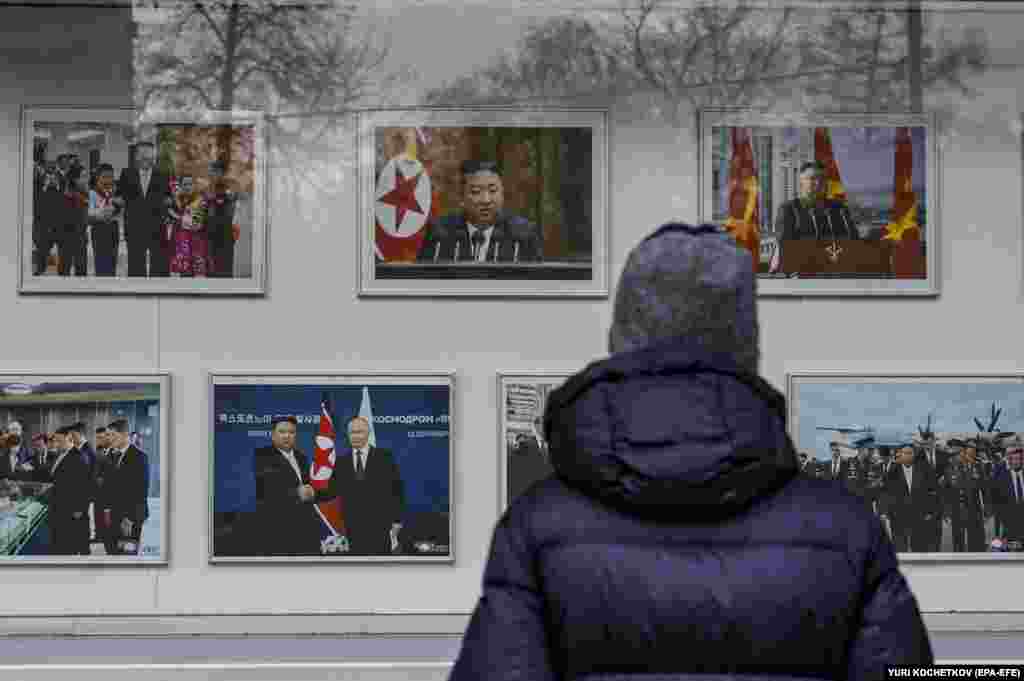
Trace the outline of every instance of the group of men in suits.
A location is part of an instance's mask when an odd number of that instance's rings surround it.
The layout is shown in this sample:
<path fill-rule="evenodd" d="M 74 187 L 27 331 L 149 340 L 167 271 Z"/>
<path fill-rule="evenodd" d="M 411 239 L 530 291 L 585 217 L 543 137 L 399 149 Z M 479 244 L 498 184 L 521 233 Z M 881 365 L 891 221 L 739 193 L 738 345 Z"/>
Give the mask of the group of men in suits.
<path fill-rule="evenodd" d="M 121 232 L 118 221 L 123 219 L 127 253 L 127 277 L 170 277 L 170 247 L 166 227 L 169 209 L 173 203 L 170 177 L 156 166 L 156 148 L 151 142 L 143 141 L 135 145 L 135 163 L 123 169 L 116 183 L 114 167 L 106 163 L 99 164 L 90 183 L 80 191 L 87 192 L 87 207 L 77 239 L 71 259 L 62 252 L 61 274 L 66 274 L 73 260 L 77 275 L 85 275 L 86 225 L 90 227 L 96 276 L 115 276 Z M 69 231 L 65 227 L 68 201 L 73 189 L 73 167 L 60 171 L 69 155 L 63 155 L 53 172 L 37 172 L 33 234 L 36 245 L 35 275 L 42 274 L 46 267 L 46 258 L 59 235 Z M 211 277 L 233 277 L 235 236 L 233 226 L 235 204 L 234 196 L 227 188 L 224 162 L 213 161 L 209 168 L 211 190 L 207 220 L 208 235 L 214 266 Z"/>
<path fill-rule="evenodd" d="M 48 509 L 50 539 L 49 546 L 51 555 L 93 555 L 101 544 L 106 555 L 136 555 L 140 552 L 142 527 L 149 515 L 148 497 L 149 469 L 147 454 L 132 443 L 128 420 L 118 419 L 106 426 L 95 429 L 95 447 L 87 440 L 85 423 L 79 422 L 59 428 L 47 435 L 41 451 L 33 452 L 20 437 L 24 432 L 19 422 L 8 424 L 7 433 L 18 433 L 17 445 L 13 446 L 0 457 L 0 477 L 13 480 L 51 483 L 52 487 L 45 497 Z"/>
<path fill-rule="evenodd" d="M 255 449 L 253 461 L 256 504 L 255 523 L 250 550 L 257 555 L 321 555 L 321 539 L 328 531 L 326 522 L 318 512 L 317 505 L 340 497 L 349 555 L 389 555 L 398 550 L 404 507 L 403 482 L 392 452 L 369 444 L 369 423 L 365 418 L 355 417 L 348 422 L 347 430 L 350 447 L 348 453 L 336 451 L 334 471 L 324 489 L 314 489 L 310 479 L 311 461 L 295 444 L 297 421 L 294 417 L 285 417 L 272 422 L 271 445 Z"/>
<path fill-rule="evenodd" d="M 904 443 L 891 453 L 881 447 L 877 453 L 862 447 L 854 457 L 842 457 L 838 442 L 831 445 L 832 459 L 826 462 L 816 462 L 806 455 L 801 456 L 804 474 L 819 478 L 839 480 L 852 492 L 862 497 L 887 524 L 897 552 L 940 552 L 944 522 L 950 526 L 954 552 L 982 552 L 987 550 L 985 521 L 993 517 L 996 536 L 1024 542 L 1024 443 L 1019 436 L 1003 444 L 1005 455 L 1001 461 L 985 461 L 979 455 L 979 441 L 950 440 L 945 447 L 939 447 L 933 439 Z"/>

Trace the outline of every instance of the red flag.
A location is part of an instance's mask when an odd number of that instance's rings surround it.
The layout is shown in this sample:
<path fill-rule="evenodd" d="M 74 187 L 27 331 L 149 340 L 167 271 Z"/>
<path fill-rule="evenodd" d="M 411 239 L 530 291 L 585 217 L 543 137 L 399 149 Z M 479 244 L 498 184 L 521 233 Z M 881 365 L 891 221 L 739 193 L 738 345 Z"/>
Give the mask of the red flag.
<path fill-rule="evenodd" d="M 310 473 L 311 486 L 318 491 L 326 489 L 333 474 L 336 460 L 335 447 L 336 434 L 326 399 L 321 401 L 321 415 L 318 433 L 314 438 L 314 453 Z M 340 496 L 331 500 L 318 503 L 317 506 L 321 517 L 333 534 L 344 535 L 345 531 Z"/>
<path fill-rule="evenodd" d="M 909 127 L 896 128 L 895 141 L 894 195 L 890 219 L 883 238 L 896 242 L 893 254 L 893 274 L 898 278 L 925 278 L 924 257 L 920 242 L 921 232 L 917 216 L 917 197 L 912 187 L 913 165 L 913 151 Z"/>
<path fill-rule="evenodd" d="M 403 153 L 391 159 L 386 163 L 377 180 L 375 207 L 375 246 L 378 259 L 388 262 L 413 262 L 425 237 L 427 225 L 436 218 L 434 211 L 439 202 L 431 181 L 432 164 L 429 159 L 421 159 L 421 147 L 426 148 L 430 141 L 429 132 L 423 128 L 405 130 L 406 147 Z"/>
<path fill-rule="evenodd" d="M 814 137 L 815 159 L 824 166 L 825 171 L 824 175 L 826 194 L 826 198 L 839 201 L 845 203 L 848 199 L 840 175 L 839 168 L 834 156 L 829 129 L 820 127 L 815 129 Z"/>
<path fill-rule="evenodd" d="M 749 250 L 752 254 L 754 271 L 758 272 L 760 260 L 760 221 L 758 205 L 759 183 L 755 167 L 749 128 L 731 128 L 732 156 L 729 174 L 729 214 L 724 226 L 734 237 L 739 244 Z"/>

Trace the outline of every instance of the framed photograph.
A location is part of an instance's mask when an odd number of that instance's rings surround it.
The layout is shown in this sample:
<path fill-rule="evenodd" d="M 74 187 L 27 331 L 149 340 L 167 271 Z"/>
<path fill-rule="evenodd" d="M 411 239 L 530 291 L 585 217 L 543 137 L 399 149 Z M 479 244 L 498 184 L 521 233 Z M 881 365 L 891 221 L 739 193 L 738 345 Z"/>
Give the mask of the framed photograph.
<path fill-rule="evenodd" d="M 168 477 L 170 378 L 168 374 L 18 374 L 0 373 L 0 565 L 49 564 L 97 564 L 166 565 L 168 560 Z"/>
<path fill-rule="evenodd" d="M 133 109 L 106 109 L 27 107 L 23 109 L 19 238 L 19 292 L 24 293 L 206 294 L 264 295 L 267 269 L 266 155 L 262 114 L 254 112 L 211 112 L 203 115 L 181 114 L 140 115 Z"/>
<path fill-rule="evenodd" d="M 920 375 L 902 374 L 858 375 L 838 373 L 791 373 L 787 378 L 790 431 L 803 465 L 803 475 L 840 480 L 854 493 L 862 497 L 882 520 L 902 560 L 1024 560 L 1024 375 Z"/>
<path fill-rule="evenodd" d="M 767 295 L 831 296 L 904 295 L 933 296 L 939 294 L 939 149 L 935 118 L 932 114 L 776 114 L 745 110 L 704 109 L 699 113 L 700 219 L 723 227 L 756 256 L 760 293 Z"/>
<path fill-rule="evenodd" d="M 359 256 L 359 294 L 368 296 L 608 297 L 608 111 L 588 109 L 544 110 L 418 108 L 364 111 L 359 116 L 358 162 L 360 189 Z"/>
<path fill-rule="evenodd" d="M 500 512 L 504 512 L 513 500 L 536 482 L 554 472 L 549 460 L 547 443 L 544 437 L 542 421 L 549 393 L 571 376 L 573 372 L 498 372 L 498 393 L 501 410 L 498 437 L 502 463 L 500 467 Z"/>
<path fill-rule="evenodd" d="M 211 501 L 210 562 L 454 562 L 452 491 L 454 377 L 452 373 L 309 375 L 244 375 L 211 373 L 211 424 L 210 433 Z"/>

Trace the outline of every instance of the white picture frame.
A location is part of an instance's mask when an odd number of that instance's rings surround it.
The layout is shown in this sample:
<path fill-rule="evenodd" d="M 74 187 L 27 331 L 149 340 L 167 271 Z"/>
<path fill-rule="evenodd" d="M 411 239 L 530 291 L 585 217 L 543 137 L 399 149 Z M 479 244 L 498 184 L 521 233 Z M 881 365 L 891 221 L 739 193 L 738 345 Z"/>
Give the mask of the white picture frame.
<path fill-rule="evenodd" d="M 232 295 L 261 296 L 266 293 L 268 263 L 267 150 L 264 114 L 255 111 L 163 112 L 141 114 L 132 108 L 100 108 L 27 106 L 22 109 L 18 244 L 19 262 L 18 289 L 21 294 Z M 133 227 L 117 185 L 123 174 L 132 166 L 136 144 L 149 142 L 156 147 L 155 186 L 171 195 L 172 180 L 185 175 L 193 177 L 197 193 L 189 214 L 208 215 L 207 195 L 232 222 L 218 227 L 218 236 L 205 229 L 186 234 L 171 222 L 157 227 L 159 236 L 137 237 Z M 114 166 L 115 195 L 122 202 L 112 223 L 102 226 L 88 223 L 66 228 L 64 218 L 54 217 L 61 198 L 39 190 L 43 186 L 67 186 L 65 181 L 50 182 L 48 172 L 64 154 L 78 155 L 88 189 L 95 189 L 92 179 L 103 162 Z M 218 160 L 226 163 L 226 191 L 218 195 L 205 190 L 210 187 L 209 164 Z M 231 138 L 221 143 L 220 131 L 229 128 Z M 90 194 L 82 194 L 82 201 L 90 201 Z M 112 238 L 115 246 L 104 245 Z"/>
<path fill-rule="evenodd" d="M 417 372 L 297 373 L 209 373 L 209 534 L 208 555 L 210 564 L 245 563 L 453 563 L 455 559 L 454 524 L 455 372 Z M 296 417 L 296 465 L 312 476 L 316 448 L 328 444 L 319 436 L 324 402 L 334 431 L 334 472 L 324 481 L 325 486 L 338 479 L 343 525 L 348 514 L 366 513 L 347 498 L 342 466 L 354 466 L 347 444 L 346 425 L 352 417 L 369 414 L 372 424 L 369 445 L 388 450 L 387 457 L 394 462 L 401 483 L 402 527 L 392 539 L 391 551 L 362 551 L 347 527 L 343 529 L 320 503 L 310 503 L 308 516 L 319 529 L 320 546 L 304 546 L 300 552 L 253 546 L 273 540 L 271 529 L 290 530 L 284 527 L 271 528 L 259 509 L 258 458 L 271 448 L 270 428 L 276 417 L 288 415 Z M 263 499 L 278 493 L 263 483 Z"/>
<path fill-rule="evenodd" d="M 560 297 L 606 298 L 609 292 L 609 210 L 608 111 L 603 109 L 420 108 L 363 110 L 358 113 L 357 135 L 359 183 L 358 292 L 360 296 L 415 297 Z M 496 221 L 511 218 L 537 239 L 522 240 L 512 237 L 491 241 L 482 262 L 473 261 L 468 240 L 454 235 L 466 229 L 461 206 L 459 163 L 472 160 L 496 161 L 503 180 L 505 210 Z M 400 210 L 384 202 L 402 169 L 415 179 L 416 200 Z M 430 240 L 441 222 L 454 226 L 444 252 L 425 253 L 424 240 Z M 469 148 L 485 146 L 492 137 L 519 140 L 499 154 L 498 147 L 471 160 Z M 535 158 L 548 152 L 518 153 L 527 147 L 560 153 L 550 170 L 543 169 Z M 543 251 L 542 259 L 527 262 L 527 253 Z M 590 201 L 573 199 L 567 186 Z"/>
<path fill-rule="evenodd" d="M 21 424 L 26 445 L 38 434 L 44 435 L 77 422 L 85 423 L 85 437 L 95 451 L 96 431 L 119 419 L 128 419 L 133 444 L 142 452 L 142 459 L 147 465 L 147 516 L 140 532 L 137 555 L 107 554 L 105 536 L 116 544 L 100 519 L 103 488 L 96 478 L 109 478 L 116 463 L 93 450 L 95 462 L 87 480 L 83 477 L 53 479 L 53 471 L 65 465 L 58 452 L 39 453 L 40 458 L 27 459 L 33 470 L 19 470 L 14 484 L 32 489 L 4 510 L 16 515 L 2 519 L 0 566 L 49 565 L 91 566 L 96 565 L 166 566 L 169 560 L 171 455 L 171 375 L 163 372 L 141 373 L 5 373 L 0 373 L 0 418 L 5 429 L 15 420 Z M 50 531 L 54 518 L 51 505 L 61 483 L 70 480 L 80 484 L 70 492 L 87 497 L 89 503 L 81 524 L 88 527 L 90 555 L 50 554 L 55 548 Z M 65 457 L 76 454 L 72 449 Z"/>

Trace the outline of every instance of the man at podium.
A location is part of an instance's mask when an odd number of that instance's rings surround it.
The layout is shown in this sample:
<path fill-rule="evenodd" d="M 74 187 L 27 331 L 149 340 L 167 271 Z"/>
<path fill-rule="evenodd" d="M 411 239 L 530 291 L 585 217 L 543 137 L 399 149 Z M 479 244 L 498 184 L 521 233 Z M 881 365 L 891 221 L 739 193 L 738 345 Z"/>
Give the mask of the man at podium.
<path fill-rule="evenodd" d="M 782 204 L 777 215 L 775 230 L 783 241 L 799 239 L 831 240 L 840 239 L 855 239 L 859 238 L 854 220 L 849 209 L 845 203 L 827 198 L 824 191 L 824 167 L 820 162 L 815 161 L 803 163 L 799 177 L 799 188 L 800 196 Z"/>
<path fill-rule="evenodd" d="M 776 216 L 775 231 L 779 238 L 778 249 L 771 260 L 770 271 L 804 275 L 836 275 L 888 276 L 891 270 L 888 253 L 879 243 L 861 240 L 852 212 L 844 201 L 828 198 L 825 191 L 824 166 L 819 162 L 813 161 L 802 164 L 799 179 L 799 196 L 782 204 Z"/>

